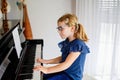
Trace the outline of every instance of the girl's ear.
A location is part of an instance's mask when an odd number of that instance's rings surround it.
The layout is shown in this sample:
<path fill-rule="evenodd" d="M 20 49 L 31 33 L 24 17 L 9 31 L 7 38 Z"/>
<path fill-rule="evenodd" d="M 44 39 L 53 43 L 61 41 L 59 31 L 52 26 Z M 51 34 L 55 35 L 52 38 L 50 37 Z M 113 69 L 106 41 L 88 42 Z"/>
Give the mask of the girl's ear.
<path fill-rule="evenodd" d="M 74 32 L 75 30 L 75 26 L 71 26 L 71 31 Z"/>

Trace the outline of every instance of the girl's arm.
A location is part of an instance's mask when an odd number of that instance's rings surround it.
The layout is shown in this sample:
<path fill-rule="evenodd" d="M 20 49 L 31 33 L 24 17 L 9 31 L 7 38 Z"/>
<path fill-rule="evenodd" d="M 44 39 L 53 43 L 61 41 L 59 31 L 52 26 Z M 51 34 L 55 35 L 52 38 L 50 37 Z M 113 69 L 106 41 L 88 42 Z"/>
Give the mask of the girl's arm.
<path fill-rule="evenodd" d="M 34 67 L 34 70 L 39 70 L 46 74 L 58 72 L 65 70 L 71 66 L 78 57 L 80 54 L 80 52 L 71 52 L 68 56 L 65 61 L 55 66 L 51 67 L 44 67 L 39 65 L 39 66 Z"/>
<path fill-rule="evenodd" d="M 61 56 L 55 58 L 54 59 L 46 60 L 38 58 L 37 61 L 38 62 L 46 64 L 56 64 L 60 62 L 61 60 Z"/>

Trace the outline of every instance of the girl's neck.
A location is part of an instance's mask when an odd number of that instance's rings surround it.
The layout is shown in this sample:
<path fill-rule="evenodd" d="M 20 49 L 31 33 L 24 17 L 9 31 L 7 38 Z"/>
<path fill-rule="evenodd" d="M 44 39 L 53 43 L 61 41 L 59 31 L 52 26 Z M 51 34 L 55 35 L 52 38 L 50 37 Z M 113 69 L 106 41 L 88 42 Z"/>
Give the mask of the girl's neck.
<path fill-rule="evenodd" d="M 68 37 L 69 42 L 70 42 L 76 39 L 75 37 Z"/>

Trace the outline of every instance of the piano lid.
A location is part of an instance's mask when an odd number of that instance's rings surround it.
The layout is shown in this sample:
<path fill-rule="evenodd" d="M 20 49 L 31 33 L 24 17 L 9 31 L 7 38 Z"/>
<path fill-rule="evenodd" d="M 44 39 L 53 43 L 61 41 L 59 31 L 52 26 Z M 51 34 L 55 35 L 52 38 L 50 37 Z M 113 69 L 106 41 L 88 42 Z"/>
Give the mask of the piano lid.
<path fill-rule="evenodd" d="M 16 26 L 14 26 L 9 28 L 9 31 L 7 32 L 3 35 L 2 36 L 0 40 L 0 65 L 1 63 L 7 54 L 9 50 L 14 44 L 12 33 L 12 32 L 15 28 L 20 26 L 20 24 L 17 20 L 16 23 L 14 22 L 16 24 L 12 24 Z"/>

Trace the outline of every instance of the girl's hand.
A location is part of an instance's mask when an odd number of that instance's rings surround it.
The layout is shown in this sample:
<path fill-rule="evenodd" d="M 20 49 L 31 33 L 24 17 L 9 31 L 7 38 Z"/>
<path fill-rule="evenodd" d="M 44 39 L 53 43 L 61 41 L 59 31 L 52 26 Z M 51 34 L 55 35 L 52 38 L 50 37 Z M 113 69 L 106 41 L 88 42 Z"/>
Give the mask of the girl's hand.
<path fill-rule="evenodd" d="M 41 65 L 38 65 L 34 67 L 33 70 L 41 70 L 42 65 L 41 67 Z"/>
<path fill-rule="evenodd" d="M 40 65 L 38 65 L 34 67 L 33 70 L 42 71 L 43 73 L 47 73 L 47 68 L 44 67 Z"/>
<path fill-rule="evenodd" d="M 40 63 L 42 63 L 42 59 L 40 58 L 39 57 L 36 61 Z"/>

